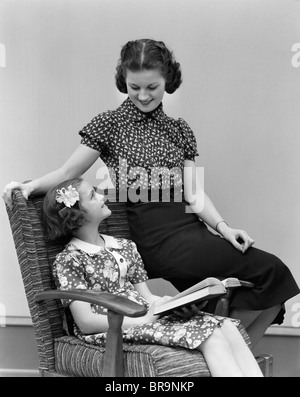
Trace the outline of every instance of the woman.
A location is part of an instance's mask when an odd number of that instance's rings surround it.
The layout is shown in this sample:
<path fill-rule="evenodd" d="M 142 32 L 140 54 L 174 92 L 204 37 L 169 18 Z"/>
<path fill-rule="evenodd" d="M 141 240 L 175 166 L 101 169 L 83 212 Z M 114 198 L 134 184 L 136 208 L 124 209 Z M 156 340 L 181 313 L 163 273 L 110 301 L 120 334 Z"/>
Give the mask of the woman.
<path fill-rule="evenodd" d="M 163 111 L 162 101 L 165 92 L 172 94 L 181 85 L 181 70 L 173 55 L 163 42 L 145 39 L 128 42 L 122 49 L 116 75 L 116 85 L 121 92 L 128 93 L 128 97 L 117 110 L 101 113 L 80 131 L 81 143 L 70 158 L 58 169 L 27 184 L 13 182 L 7 185 L 4 191 L 4 200 L 11 205 L 11 189 L 20 189 L 25 197 L 31 194 L 44 193 L 51 187 L 66 179 L 82 176 L 100 156 L 110 170 L 120 199 L 128 202 L 128 219 L 133 239 L 137 245 L 150 278 L 162 277 L 171 281 L 180 291 L 208 276 L 235 277 L 253 282 L 255 286 L 251 289 L 239 288 L 234 297 L 230 316 L 241 320 L 255 346 L 271 323 L 282 323 L 284 311 L 283 303 L 300 292 L 290 270 L 276 256 L 252 247 L 254 241 L 245 231 L 230 227 L 223 219 L 197 179 L 197 171 L 194 160 L 197 154 L 196 141 L 193 133 L 185 120 L 169 118 Z M 220 235 L 211 234 L 206 225 L 217 231 Z"/>

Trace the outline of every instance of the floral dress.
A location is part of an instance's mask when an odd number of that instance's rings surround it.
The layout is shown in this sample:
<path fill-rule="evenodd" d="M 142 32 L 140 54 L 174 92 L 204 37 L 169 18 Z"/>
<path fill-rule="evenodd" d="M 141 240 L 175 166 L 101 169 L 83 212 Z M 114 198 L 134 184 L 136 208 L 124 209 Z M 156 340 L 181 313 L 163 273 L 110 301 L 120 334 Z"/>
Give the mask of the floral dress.
<path fill-rule="evenodd" d="M 137 303 L 149 306 L 148 302 L 135 290 L 134 284 L 143 282 L 148 279 L 142 260 L 137 250 L 135 243 L 126 239 L 119 239 L 105 235 L 101 235 L 105 243 L 104 249 L 75 238 L 72 239 L 62 252 L 58 254 L 53 266 L 53 272 L 57 287 L 63 290 L 74 289 L 88 289 L 112 293 L 124 296 Z M 123 341 L 130 343 L 160 344 L 167 346 L 179 346 L 189 349 L 195 349 L 212 334 L 213 330 L 222 324 L 224 317 L 214 316 L 204 312 L 199 312 L 188 319 L 179 317 L 174 314 L 164 316 L 153 322 L 130 328 L 123 331 Z M 90 335 L 83 334 L 74 322 L 74 334 L 80 339 L 88 343 L 99 345 L 105 345 L 107 333 L 101 333 Z M 107 314 L 107 309 L 91 303 L 91 308 L 94 313 Z M 69 300 L 61 300 L 65 308 L 73 301 Z M 232 320 L 238 326 L 238 321 Z"/>

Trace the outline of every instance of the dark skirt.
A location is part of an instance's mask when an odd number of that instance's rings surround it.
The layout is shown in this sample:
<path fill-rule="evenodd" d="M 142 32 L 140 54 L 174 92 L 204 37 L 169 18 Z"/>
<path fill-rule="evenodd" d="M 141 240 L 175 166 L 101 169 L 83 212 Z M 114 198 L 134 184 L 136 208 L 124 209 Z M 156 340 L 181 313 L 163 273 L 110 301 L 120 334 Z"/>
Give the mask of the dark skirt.
<path fill-rule="evenodd" d="M 136 244 L 144 262 L 149 278 L 163 278 L 169 281 L 180 291 L 207 277 L 235 277 L 254 283 L 254 288 L 238 288 L 233 296 L 232 307 L 250 310 L 264 310 L 285 302 L 300 292 L 299 288 L 287 266 L 278 258 L 274 255 L 253 247 L 249 248 L 245 253 L 239 251 L 223 238 L 211 232 L 203 222 L 191 211 L 187 212 L 188 204 L 184 202 L 153 202 L 144 204 L 136 204 L 127 208 L 128 220 L 133 240 Z M 283 323 L 284 307 L 273 323 Z"/>

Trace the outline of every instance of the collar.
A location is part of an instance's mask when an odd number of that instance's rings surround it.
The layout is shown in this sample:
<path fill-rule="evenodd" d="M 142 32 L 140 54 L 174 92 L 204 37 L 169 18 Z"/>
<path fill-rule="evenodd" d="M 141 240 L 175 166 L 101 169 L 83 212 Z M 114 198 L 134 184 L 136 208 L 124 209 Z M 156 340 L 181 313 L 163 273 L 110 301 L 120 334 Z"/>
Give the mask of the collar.
<path fill-rule="evenodd" d="M 166 114 L 164 113 L 162 101 L 159 106 L 151 112 L 147 113 L 142 112 L 141 110 L 136 107 L 129 97 L 119 106 L 118 111 L 127 116 L 128 118 L 128 116 L 135 121 L 141 121 L 145 120 L 150 119 L 162 120 L 166 118 Z"/>
<path fill-rule="evenodd" d="M 86 242 L 77 238 L 73 237 L 70 241 L 71 242 L 68 243 L 73 245 L 77 248 L 89 254 L 94 254 L 98 253 L 101 249 L 99 246 Z M 102 234 L 99 235 L 103 238 L 105 244 L 104 248 L 107 249 L 111 248 L 114 249 L 121 249 L 122 247 L 114 237 Z"/>

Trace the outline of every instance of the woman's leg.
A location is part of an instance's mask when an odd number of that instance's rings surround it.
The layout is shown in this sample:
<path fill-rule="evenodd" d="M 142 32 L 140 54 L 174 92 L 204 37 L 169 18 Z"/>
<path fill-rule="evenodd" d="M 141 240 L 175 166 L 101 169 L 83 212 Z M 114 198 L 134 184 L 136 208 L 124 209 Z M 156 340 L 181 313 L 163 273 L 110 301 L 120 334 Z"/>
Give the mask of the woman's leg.
<path fill-rule="evenodd" d="M 232 307 L 248 309 L 235 312 L 236 317 L 240 318 L 244 326 L 251 335 L 252 342 L 255 345 L 264 332 L 275 319 L 278 305 L 297 295 L 300 291 L 290 271 L 279 258 L 265 251 L 252 247 L 243 254 L 236 249 L 226 240 L 210 232 L 204 223 L 199 221 L 195 214 L 186 214 L 186 203 L 151 203 L 128 209 L 128 220 L 133 239 L 137 245 L 150 278 L 164 278 L 171 281 L 180 292 L 199 281 L 207 277 L 235 277 L 254 283 L 254 288 L 237 288 L 233 296 Z M 281 319 L 277 318 L 276 322 L 280 323 Z M 262 307 L 270 308 L 262 311 Z"/>
<path fill-rule="evenodd" d="M 230 317 L 234 318 L 239 319 L 245 328 L 250 338 L 253 347 L 255 347 L 262 338 L 265 332 L 270 325 L 281 309 L 281 305 L 278 305 L 262 311 L 253 311 L 237 309 L 231 310 Z"/>
<path fill-rule="evenodd" d="M 223 323 L 221 330 L 229 345 L 233 356 L 235 359 L 238 366 L 242 372 L 245 377 L 263 377 L 262 373 L 257 363 L 255 358 L 252 353 L 238 329 L 230 320 L 231 319 L 226 319 Z"/>
<path fill-rule="evenodd" d="M 242 371 L 238 365 L 232 353 L 230 345 L 223 334 L 220 328 L 215 328 L 215 329 L 208 339 L 203 342 L 199 347 L 198 350 L 200 350 L 204 356 L 212 377 L 243 377 L 244 375 Z"/>

